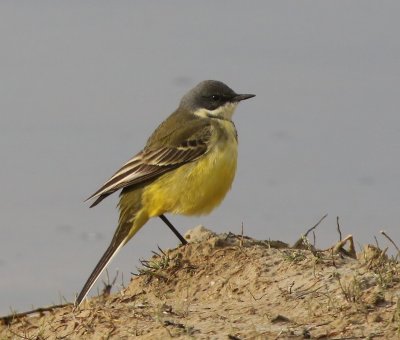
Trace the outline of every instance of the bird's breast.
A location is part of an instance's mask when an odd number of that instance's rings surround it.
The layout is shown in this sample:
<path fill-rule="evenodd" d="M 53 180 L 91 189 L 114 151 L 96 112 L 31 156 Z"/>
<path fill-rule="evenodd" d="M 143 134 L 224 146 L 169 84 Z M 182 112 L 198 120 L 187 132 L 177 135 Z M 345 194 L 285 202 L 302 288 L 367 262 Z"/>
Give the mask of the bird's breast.
<path fill-rule="evenodd" d="M 236 130 L 232 122 L 225 121 L 221 121 L 219 128 L 222 128 L 217 133 L 211 147 L 207 153 L 198 159 L 190 163 L 184 165 L 175 170 L 163 175 L 144 189 L 143 196 L 144 206 L 148 207 L 149 217 L 158 216 L 164 213 L 169 213 L 188 215 L 198 215 L 208 213 L 221 203 L 226 194 L 231 187 L 236 172 L 238 149 Z"/>

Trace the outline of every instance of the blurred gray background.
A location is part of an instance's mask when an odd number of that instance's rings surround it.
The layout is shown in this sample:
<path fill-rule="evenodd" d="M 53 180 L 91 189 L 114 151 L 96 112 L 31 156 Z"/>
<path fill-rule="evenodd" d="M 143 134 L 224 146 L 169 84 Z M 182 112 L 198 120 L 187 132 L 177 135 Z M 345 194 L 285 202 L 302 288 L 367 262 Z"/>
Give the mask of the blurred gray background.
<path fill-rule="evenodd" d="M 327 212 L 329 217 L 316 230 L 317 246 L 326 247 L 337 241 L 336 216 L 340 216 L 343 235 L 354 234 L 357 244 L 374 243 L 375 234 L 383 248 L 390 244 L 378 233 L 383 229 L 399 244 L 400 164 L 399 156 L 400 126 L 400 26 L 398 1 L 211 1 L 191 2 L 183 1 L 137 1 L 1 1 L 0 6 L 0 189 L 0 314 L 56 303 L 63 297 L 72 301 L 111 240 L 117 221 L 116 194 L 92 210 L 82 201 L 91 194 L 126 161 L 143 147 L 146 139 L 160 121 L 176 108 L 182 95 L 202 79 L 221 79 L 238 92 L 254 93 L 258 96 L 240 105 L 235 116 L 240 142 L 239 166 L 233 188 L 222 205 L 209 216 L 187 218 L 169 216 L 182 233 L 201 223 L 215 231 L 240 233 L 242 222 L 246 235 L 261 239 L 278 239 L 292 243 Z M 179 242 L 160 220 L 153 218 L 114 259 L 108 270 L 112 278 L 118 268 L 126 284 L 138 265 L 138 259 L 150 257 L 152 249 L 175 247 Z"/>

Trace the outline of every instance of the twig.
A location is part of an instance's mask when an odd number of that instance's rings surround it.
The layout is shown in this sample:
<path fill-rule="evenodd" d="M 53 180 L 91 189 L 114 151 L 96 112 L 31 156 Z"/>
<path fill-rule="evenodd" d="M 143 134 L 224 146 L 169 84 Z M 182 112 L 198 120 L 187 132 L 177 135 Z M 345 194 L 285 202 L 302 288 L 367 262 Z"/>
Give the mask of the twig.
<path fill-rule="evenodd" d="M 260 300 L 265 296 L 269 293 L 266 293 L 262 295 L 258 298 L 255 297 L 252 293 L 249 288 L 245 287 L 246 289 L 255 301 Z"/>
<path fill-rule="evenodd" d="M 240 247 L 243 247 L 243 236 L 244 230 L 243 223 L 242 221 L 241 228 L 241 236 L 239 244 Z"/>
<path fill-rule="evenodd" d="M 342 235 L 339 222 L 339 216 L 337 216 L 337 228 L 339 235 L 339 241 L 342 241 Z"/>
<path fill-rule="evenodd" d="M 10 328 L 9 327 L 8 331 L 18 338 L 29 340 L 31 339 L 31 338 L 21 334 L 18 334 L 15 332 Z"/>
<path fill-rule="evenodd" d="M 109 274 L 107 269 L 106 272 L 107 281 L 104 281 L 103 279 L 103 284 L 104 286 L 101 293 L 102 296 L 109 296 L 111 292 L 111 290 L 115 283 L 118 277 L 118 271 L 117 269 L 116 274 L 111 283 L 110 280 Z"/>
<path fill-rule="evenodd" d="M 388 234 L 386 234 L 386 232 L 382 230 L 382 231 L 379 232 L 388 239 L 396 249 L 398 253 L 399 254 L 400 254 L 400 250 L 399 248 L 394 241 L 390 238 Z"/>
<path fill-rule="evenodd" d="M 320 223 L 329 215 L 327 214 L 325 214 L 314 226 L 307 230 L 307 231 L 304 236 L 305 237 L 307 237 L 310 232 L 317 228 Z"/>
<path fill-rule="evenodd" d="M 377 238 L 374 234 L 374 238 L 376 243 L 377 248 L 380 249 L 379 243 Z"/>
<path fill-rule="evenodd" d="M 308 241 L 307 237 L 310 232 L 317 228 L 322 221 L 329 215 L 327 214 L 325 214 L 314 226 L 308 229 L 306 233 L 299 238 L 292 247 L 292 248 L 297 249 L 305 249 L 304 247 L 304 246 L 308 247 L 306 249 L 311 250 L 311 245 Z M 315 243 L 315 234 L 314 236 L 314 245 Z M 305 240 L 307 240 L 306 244 L 305 241 Z M 315 256 L 314 252 L 313 253 Z"/>
<path fill-rule="evenodd" d="M 17 319 L 37 313 L 42 314 L 46 312 L 50 312 L 56 309 L 62 308 L 68 306 L 72 306 L 75 304 L 71 303 L 67 303 L 65 304 L 53 305 L 53 306 L 37 308 L 26 312 L 16 313 L 6 316 L 0 317 L 0 322 L 1 322 L 6 325 L 10 324 L 12 320 Z"/>
<path fill-rule="evenodd" d="M 343 240 L 338 242 L 333 248 L 332 246 L 333 252 L 333 254 L 337 254 L 341 252 L 344 252 L 346 256 L 349 256 L 355 259 L 357 258 L 356 251 L 354 245 L 353 235 L 349 235 L 348 236 L 343 239 Z M 346 243 L 349 243 L 349 249 L 347 252 L 344 248 L 344 247 Z"/>

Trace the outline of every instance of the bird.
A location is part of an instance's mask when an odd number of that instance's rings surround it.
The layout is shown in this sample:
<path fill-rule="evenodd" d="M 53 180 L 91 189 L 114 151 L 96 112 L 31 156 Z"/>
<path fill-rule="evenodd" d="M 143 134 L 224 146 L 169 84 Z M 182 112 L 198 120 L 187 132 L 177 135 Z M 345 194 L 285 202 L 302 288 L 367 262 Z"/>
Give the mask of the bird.
<path fill-rule="evenodd" d="M 85 201 L 95 199 L 90 208 L 98 205 L 103 199 L 121 189 L 118 206 L 120 215 L 118 225 L 110 244 L 87 280 L 75 301 L 76 306 L 80 305 L 107 265 L 118 252 L 151 217 L 160 217 L 174 233 L 184 245 L 188 243 L 163 214 L 198 215 L 207 214 L 220 204 L 231 187 L 236 172 L 238 151 L 238 136 L 232 116 L 239 102 L 254 97 L 254 94 L 238 94 L 220 80 L 206 80 L 201 82 L 183 96 L 177 109 L 158 126 L 148 139 L 143 149 L 127 162 L 102 186 Z"/>

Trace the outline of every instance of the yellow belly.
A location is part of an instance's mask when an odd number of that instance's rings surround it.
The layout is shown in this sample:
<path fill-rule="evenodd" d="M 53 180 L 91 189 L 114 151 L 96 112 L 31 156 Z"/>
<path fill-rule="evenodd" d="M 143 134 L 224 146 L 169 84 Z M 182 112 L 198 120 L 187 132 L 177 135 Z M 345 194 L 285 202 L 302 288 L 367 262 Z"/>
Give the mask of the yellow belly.
<path fill-rule="evenodd" d="M 220 204 L 231 186 L 235 175 L 237 162 L 237 142 L 235 138 L 230 138 L 223 143 L 216 144 L 213 149 L 203 157 L 196 161 L 184 165 L 162 176 L 158 179 L 144 188 L 142 196 L 142 205 L 147 211 L 149 217 L 159 216 L 160 214 L 169 213 L 188 215 L 197 215 L 209 213 L 213 209 Z"/>

